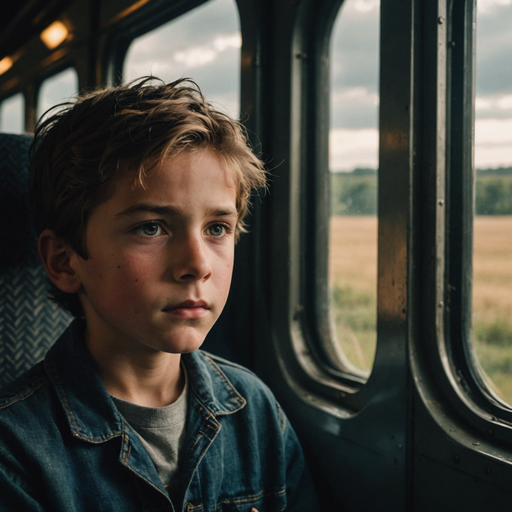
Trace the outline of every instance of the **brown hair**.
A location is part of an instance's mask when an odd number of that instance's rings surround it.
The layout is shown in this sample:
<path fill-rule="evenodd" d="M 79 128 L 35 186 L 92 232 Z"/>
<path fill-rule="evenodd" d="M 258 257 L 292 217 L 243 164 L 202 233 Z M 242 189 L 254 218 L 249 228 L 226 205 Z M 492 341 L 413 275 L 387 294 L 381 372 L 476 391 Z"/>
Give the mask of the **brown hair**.
<path fill-rule="evenodd" d="M 241 124 L 213 107 L 206 101 L 197 84 L 186 78 L 167 84 L 154 77 L 145 77 L 125 85 L 96 91 L 79 97 L 76 101 L 55 106 L 38 122 L 30 152 L 30 188 L 34 212 L 34 224 L 38 235 L 46 228 L 50 229 L 84 259 L 88 258 L 86 243 L 86 229 L 88 220 L 95 207 L 109 198 L 122 171 L 133 170 L 136 174 L 136 179 L 143 187 L 145 174 L 154 166 L 170 155 L 207 148 L 213 149 L 225 162 L 232 173 L 237 187 L 237 237 L 245 230 L 243 220 L 247 212 L 252 191 L 265 186 L 266 174 L 260 159 L 256 157 L 249 146 L 245 130 Z M 80 316 L 83 312 L 77 295 L 64 293 L 52 284 L 50 298 L 75 315 Z"/>

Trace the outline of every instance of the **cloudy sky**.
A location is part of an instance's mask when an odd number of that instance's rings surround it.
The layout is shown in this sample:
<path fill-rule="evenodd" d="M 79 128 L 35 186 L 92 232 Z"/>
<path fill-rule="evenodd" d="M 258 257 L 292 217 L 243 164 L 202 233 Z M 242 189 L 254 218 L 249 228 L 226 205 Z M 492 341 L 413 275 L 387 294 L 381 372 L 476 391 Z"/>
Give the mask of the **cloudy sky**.
<path fill-rule="evenodd" d="M 199 83 L 208 99 L 234 116 L 239 117 L 239 75 L 241 43 L 239 21 L 234 0 L 210 0 L 206 4 L 135 40 L 129 48 L 124 69 L 124 79 L 129 80 L 144 75 L 152 74 L 168 81 L 184 76 L 191 77 Z M 339 13 L 334 28 L 331 43 L 331 111 L 330 164 L 331 170 L 350 170 L 356 167 L 377 167 L 378 143 L 378 106 L 379 0 L 346 0 Z M 477 29 L 477 88 L 476 93 L 475 160 L 478 168 L 512 165 L 512 65 L 512 0 L 478 0 Z M 76 92 L 76 74 L 69 70 L 48 81 L 42 88 L 40 114 L 53 103 Z M 4 131 L 21 131 L 20 113 L 23 107 L 22 99 L 14 97 L 0 105 L 0 129 Z"/>
<path fill-rule="evenodd" d="M 331 170 L 350 170 L 357 166 L 377 168 L 378 138 L 378 40 L 379 0 L 347 0 L 341 9 L 335 24 L 331 46 L 331 109 L 330 162 Z M 477 0 L 477 53 L 475 149 L 475 163 L 478 168 L 512 166 L 512 64 L 512 0 Z"/>
<path fill-rule="evenodd" d="M 234 117 L 239 117 L 240 57 L 241 40 L 238 14 L 234 0 L 213 0 L 135 40 L 130 47 L 127 54 L 123 74 L 126 81 L 145 75 L 153 74 L 168 82 L 181 77 L 190 77 L 196 81 L 209 101 L 225 109 Z"/>
<path fill-rule="evenodd" d="M 331 38 L 330 57 L 331 64 L 330 167 L 333 171 L 349 171 L 356 167 L 378 168 L 378 133 L 379 83 L 379 40 L 380 4 L 379 0 L 346 0 L 342 6 L 335 22 Z"/>
<path fill-rule="evenodd" d="M 476 80 L 476 99 L 475 108 L 476 112 L 475 135 L 475 161 L 477 168 L 488 167 L 512 166 L 512 0 L 477 0 L 477 57 Z"/>

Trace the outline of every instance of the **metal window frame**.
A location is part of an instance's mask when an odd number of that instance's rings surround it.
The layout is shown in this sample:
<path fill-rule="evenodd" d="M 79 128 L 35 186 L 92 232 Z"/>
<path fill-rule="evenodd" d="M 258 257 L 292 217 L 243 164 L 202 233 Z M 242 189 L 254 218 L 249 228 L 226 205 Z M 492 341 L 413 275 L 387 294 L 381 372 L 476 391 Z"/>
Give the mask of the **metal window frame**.
<path fill-rule="evenodd" d="M 413 289 L 422 290 L 418 298 L 411 297 L 415 304 L 409 341 L 412 393 L 411 415 L 415 419 L 411 452 L 414 477 L 413 510 L 429 510 L 440 500 L 435 496 L 426 496 L 420 482 L 425 479 L 435 481 L 441 494 L 459 486 L 461 482 L 471 479 L 479 484 L 459 497 L 460 507 L 474 506 L 487 496 L 486 507 L 501 503 L 507 493 L 512 465 L 512 428 L 504 410 L 491 399 L 483 386 L 476 366 L 470 339 L 471 321 L 472 230 L 474 204 L 473 134 L 474 110 L 474 38 L 475 4 L 473 0 L 438 0 L 434 6 L 419 5 L 423 25 L 420 44 L 423 63 L 418 72 L 421 122 L 417 132 L 422 135 L 417 155 L 419 176 L 415 194 L 415 224 L 420 230 L 413 234 L 413 260 L 418 269 L 412 273 Z M 436 474 L 442 467 L 444 476 L 441 482 Z"/>
<path fill-rule="evenodd" d="M 476 5 L 475 0 L 453 0 L 451 21 L 452 35 L 450 39 L 451 49 L 451 95 L 450 100 L 451 120 L 450 183 L 449 202 L 450 210 L 449 219 L 451 240 L 447 257 L 448 265 L 447 279 L 448 297 L 454 307 L 446 311 L 447 328 L 446 335 L 450 341 L 451 355 L 460 384 L 475 404 L 474 413 L 481 415 L 481 411 L 487 411 L 512 425 L 512 407 L 505 404 L 489 389 L 484 380 L 472 338 L 472 329 L 473 221 L 475 213 L 475 198 L 476 176 L 474 161 L 474 126 L 475 120 L 474 105 L 475 101 Z"/>
<path fill-rule="evenodd" d="M 468 447 L 479 446 L 478 451 L 494 456 L 500 451 L 512 448 L 512 411 L 493 396 L 486 386 L 478 369 L 479 365 L 471 340 L 471 302 L 474 196 L 475 174 L 473 160 L 474 94 L 474 64 L 475 0 L 439 0 L 437 18 L 430 16 L 430 31 L 436 22 L 438 37 L 435 42 L 424 44 L 431 63 L 425 69 L 424 92 L 432 108 L 425 110 L 423 145 L 424 190 L 422 211 L 425 240 L 421 245 L 425 254 L 423 268 L 424 276 L 421 285 L 425 291 L 422 316 L 425 335 L 412 341 L 412 350 L 422 355 L 413 361 L 412 369 L 422 400 L 436 422 L 456 441 Z M 442 411 L 435 404 L 444 404 Z M 418 339 L 422 340 L 423 346 L 419 346 Z"/>
<path fill-rule="evenodd" d="M 315 169 L 327 167 L 328 101 L 328 30 L 341 3 L 335 0 L 296 2 L 254 2 L 265 9 L 262 15 L 268 24 L 270 36 L 262 41 L 261 92 L 258 103 L 261 114 L 263 143 L 276 165 L 269 195 L 258 209 L 260 219 L 273 221 L 259 226 L 265 231 L 258 249 L 256 284 L 256 372 L 273 387 L 303 441 L 311 461 L 313 475 L 317 464 L 322 478 L 319 487 L 328 491 L 327 508 L 370 509 L 378 501 L 382 508 L 405 510 L 408 499 L 407 408 L 408 371 L 407 354 L 410 246 L 412 162 L 414 158 L 413 121 L 413 62 L 411 49 L 414 32 L 414 5 L 398 0 L 385 2 L 381 14 L 381 65 L 380 90 L 385 92 L 380 108 L 380 134 L 379 233 L 378 342 L 374 370 L 364 386 L 350 376 L 344 381 L 322 352 L 320 327 L 317 308 L 325 308 L 326 282 L 317 284 L 314 266 L 326 275 L 327 262 L 326 195 L 329 183 Z M 349 488 L 368 478 L 379 482 L 373 496 L 336 493 L 341 481 Z M 336 473 L 327 472 L 319 467 L 336 467 Z M 345 459 L 352 461 L 349 468 L 339 462 Z M 324 228 L 317 232 L 318 223 L 324 219 Z M 250 21 L 242 19 L 242 27 Z"/>

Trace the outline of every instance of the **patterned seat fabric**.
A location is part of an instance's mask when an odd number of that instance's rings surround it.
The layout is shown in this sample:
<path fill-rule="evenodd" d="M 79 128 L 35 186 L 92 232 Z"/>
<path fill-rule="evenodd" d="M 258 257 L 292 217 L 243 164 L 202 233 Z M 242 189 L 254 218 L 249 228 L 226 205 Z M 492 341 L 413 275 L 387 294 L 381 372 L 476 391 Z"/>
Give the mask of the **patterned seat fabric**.
<path fill-rule="evenodd" d="M 28 149 L 33 137 L 26 135 L 0 134 L 0 343 L 0 388 L 42 359 L 48 349 L 70 322 L 70 316 L 57 306 L 49 302 L 47 298 L 48 281 L 37 251 L 37 238 L 33 228 L 30 210 L 28 187 Z"/>

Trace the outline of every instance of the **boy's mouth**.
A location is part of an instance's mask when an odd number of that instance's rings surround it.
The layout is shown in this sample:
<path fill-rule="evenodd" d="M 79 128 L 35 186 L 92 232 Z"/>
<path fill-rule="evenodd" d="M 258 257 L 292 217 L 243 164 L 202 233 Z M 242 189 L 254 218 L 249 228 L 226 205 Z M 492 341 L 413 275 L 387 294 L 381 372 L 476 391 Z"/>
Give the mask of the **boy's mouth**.
<path fill-rule="evenodd" d="M 204 317 L 207 313 L 209 309 L 208 304 L 204 301 L 198 301 L 188 300 L 175 305 L 164 309 L 163 311 L 168 314 L 174 316 L 181 318 L 191 319 L 200 318 Z"/>

